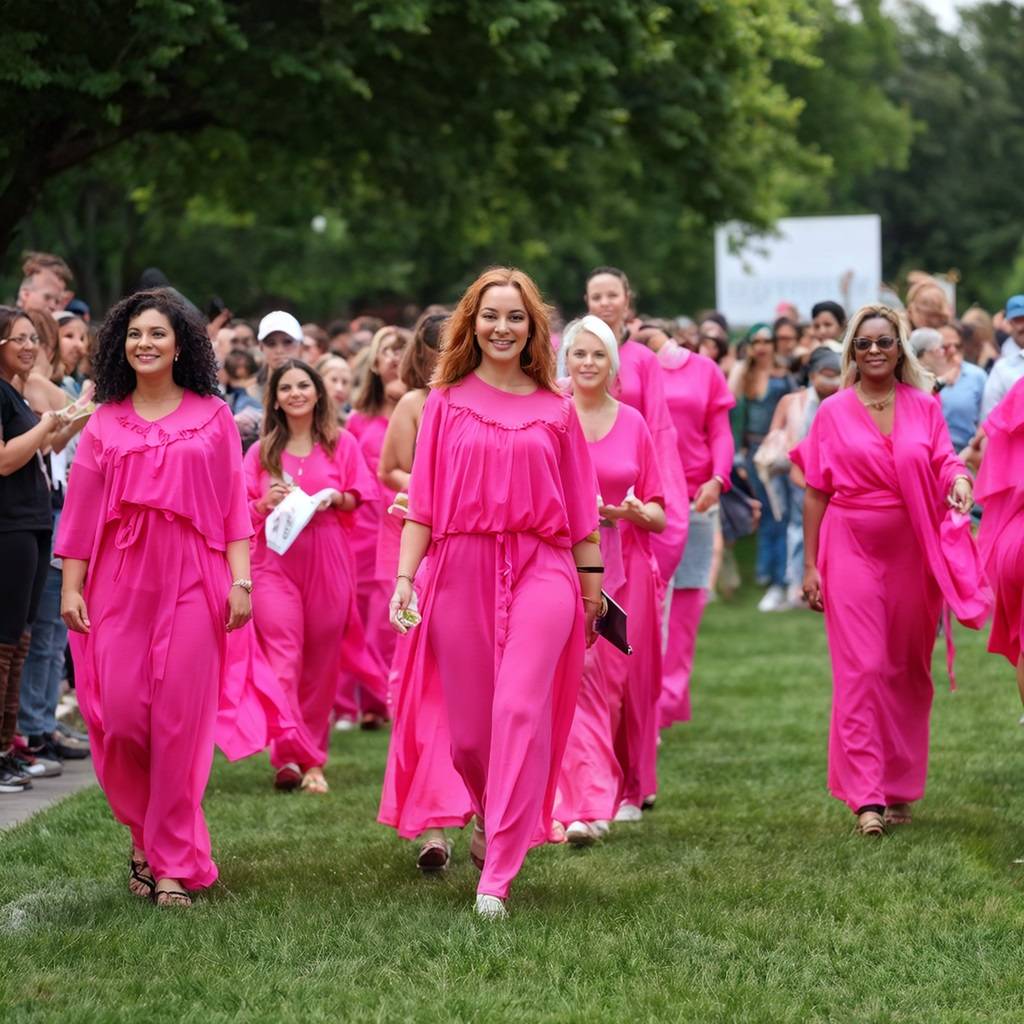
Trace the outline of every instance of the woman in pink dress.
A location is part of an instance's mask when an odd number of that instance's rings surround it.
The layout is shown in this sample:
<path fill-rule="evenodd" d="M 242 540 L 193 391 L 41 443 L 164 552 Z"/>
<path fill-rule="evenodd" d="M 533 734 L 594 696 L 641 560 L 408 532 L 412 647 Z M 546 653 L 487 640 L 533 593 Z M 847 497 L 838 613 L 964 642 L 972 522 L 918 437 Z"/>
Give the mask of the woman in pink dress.
<path fill-rule="evenodd" d="M 444 829 L 464 827 L 473 815 L 469 794 L 452 761 L 451 742 L 443 691 L 437 674 L 405 671 L 415 632 L 399 636 L 391 672 L 392 728 L 378 821 L 394 828 L 402 838 L 419 840 L 417 865 L 425 874 L 448 869 L 453 849 Z M 413 341 L 403 353 L 399 376 L 407 389 L 390 420 L 381 455 L 379 474 L 382 483 L 399 493 L 382 529 L 381 538 L 390 537 L 390 524 L 395 523 L 395 536 L 400 539 L 405 516 L 398 503 L 406 502 L 418 431 L 429 392 L 428 385 L 436 366 L 442 329 L 449 313 L 427 311 L 416 325 Z M 397 571 L 399 551 L 396 543 L 389 576 Z M 418 573 L 422 579 L 428 573 L 424 564 Z"/>
<path fill-rule="evenodd" d="M 620 346 L 620 366 L 612 390 L 613 397 L 637 409 L 643 417 L 652 435 L 664 492 L 666 519 L 665 531 L 650 538 L 663 585 L 659 603 L 664 604 L 669 583 L 682 557 L 687 542 L 688 512 L 687 483 L 679 455 L 679 444 L 666 398 L 662 370 L 656 356 L 640 342 L 631 340 L 627 319 L 633 310 L 634 298 L 626 273 L 614 267 L 598 267 L 587 278 L 585 296 L 589 314 L 598 316 L 610 327 Z M 651 695 L 653 706 L 645 721 L 649 723 L 641 766 L 642 805 L 625 801 L 615 816 L 619 822 L 637 822 L 642 818 L 641 807 L 652 807 L 656 797 L 657 780 L 656 775 L 659 686 Z"/>
<path fill-rule="evenodd" d="M 509 888 L 530 846 L 547 841 L 560 762 L 574 711 L 585 646 L 594 639 L 593 623 L 600 606 L 600 572 L 578 575 L 575 567 L 599 568 L 596 485 L 586 445 L 572 402 L 557 391 L 547 309 L 531 279 L 517 269 L 491 268 L 470 285 L 445 328 L 441 356 L 420 426 L 391 615 L 397 630 L 407 631 L 401 617 L 412 601 L 414 577 L 429 549 L 426 578 L 418 581 L 424 619 L 415 629 L 405 673 L 439 673 L 445 697 L 454 763 L 469 792 L 476 818 L 470 855 L 482 870 L 475 909 L 484 917 L 503 917 Z"/>
<path fill-rule="evenodd" d="M 661 682 L 661 623 L 658 570 L 649 539 L 665 527 L 664 499 L 652 439 L 644 420 L 635 409 L 612 398 L 608 390 L 618 368 L 618 343 L 608 326 L 597 317 L 587 316 L 568 327 L 563 338 L 559 367 L 571 376 L 573 398 L 598 478 L 605 591 L 626 611 L 632 656 L 626 656 L 608 642 L 599 642 L 587 651 L 572 729 L 562 763 L 554 816 L 566 829 L 566 838 L 572 845 L 588 845 L 601 838 L 621 802 L 638 808 L 642 802 L 641 767 L 657 693 Z"/>
<path fill-rule="evenodd" d="M 296 751 L 293 743 L 271 743 L 276 788 L 323 794 L 329 789 L 322 769 L 328 756 L 330 721 L 342 661 L 344 638 L 355 629 L 354 644 L 363 638 L 356 608 L 355 564 L 348 542 L 352 515 L 362 502 L 376 500 L 379 492 L 353 436 L 339 429 L 322 379 L 309 365 L 291 359 L 274 371 L 269 380 L 262 436 L 246 453 L 245 466 L 249 503 L 256 534 L 253 549 L 253 576 L 260 593 L 253 618 L 261 649 L 284 688 L 314 744 L 312 749 Z M 295 487 L 311 495 L 324 493 L 316 512 L 283 555 L 268 549 L 265 528 L 266 518 Z"/>
<path fill-rule="evenodd" d="M 130 829 L 133 843 L 130 888 L 136 896 L 152 896 L 159 905 L 191 905 L 188 892 L 209 886 L 218 878 L 201 804 L 211 765 L 226 634 L 250 619 L 249 538 L 252 528 L 246 503 L 239 434 L 228 407 L 219 397 L 214 354 L 201 321 L 174 292 L 160 289 L 136 294 L 115 305 L 102 326 L 94 366 L 99 407 L 84 430 L 71 474 L 54 552 L 63 558 L 62 615 L 70 630 L 79 704 L 87 724 L 95 770 L 115 816 Z"/>
<path fill-rule="evenodd" d="M 807 437 L 790 455 L 806 476 L 804 593 L 813 609 L 823 611 L 834 672 L 828 779 L 829 790 L 855 813 L 860 834 L 883 835 L 886 826 L 910 822 L 912 803 L 923 796 L 926 780 L 932 698 L 931 656 L 944 599 L 961 623 L 978 629 L 989 613 L 991 596 L 983 582 L 968 519 L 973 499 L 970 477 L 952 449 L 940 406 L 931 393 L 931 379 L 913 356 L 902 317 L 886 305 L 864 306 L 850 321 L 843 349 L 844 388 L 821 404 Z"/>
<path fill-rule="evenodd" d="M 1024 657 L 1022 653 L 1022 636 L 1024 632 L 1024 379 L 1017 382 L 989 415 L 970 445 L 976 450 L 983 444 L 984 453 L 974 495 L 984 508 L 978 540 L 986 570 L 994 590 L 995 611 L 988 647 L 989 651 L 1003 655 L 1015 667 L 1019 691 L 1024 702 Z"/>
<path fill-rule="evenodd" d="M 353 410 L 347 419 L 347 428 L 357 440 L 371 474 L 377 475 L 383 441 L 390 418 L 405 388 L 399 377 L 400 360 L 408 339 L 408 333 L 394 326 L 384 326 L 374 334 L 367 357 L 365 375 L 353 398 Z M 356 561 L 359 608 L 370 650 L 386 669 L 390 668 L 395 646 L 395 635 L 388 623 L 388 602 L 392 580 L 390 575 L 383 579 L 378 570 L 378 551 L 382 521 L 394 499 L 395 491 L 383 486 L 377 499 L 363 503 L 356 515 L 352 543 Z M 365 728 L 376 728 L 390 716 L 385 702 L 363 686 L 357 703 L 355 682 L 350 678 L 344 681 L 338 708 L 339 714 L 353 715 L 358 704 L 363 714 L 362 721 Z"/>
<path fill-rule="evenodd" d="M 659 724 L 662 729 L 691 719 L 690 680 L 698 628 L 707 599 L 716 536 L 720 530 L 718 504 L 722 492 L 728 489 L 734 454 L 734 443 L 728 412 L 736 404 L 725 377 L 714 360 L 677 345 L 657 327 L 643 326 L 638 331 L 638 339 L 655 353 L 662 368 L 666 398 L 676 432 L 678 449 L 688 487 L 689 517 L 686 548 L 673 576 L 661 692 L 658 709 Z"/>

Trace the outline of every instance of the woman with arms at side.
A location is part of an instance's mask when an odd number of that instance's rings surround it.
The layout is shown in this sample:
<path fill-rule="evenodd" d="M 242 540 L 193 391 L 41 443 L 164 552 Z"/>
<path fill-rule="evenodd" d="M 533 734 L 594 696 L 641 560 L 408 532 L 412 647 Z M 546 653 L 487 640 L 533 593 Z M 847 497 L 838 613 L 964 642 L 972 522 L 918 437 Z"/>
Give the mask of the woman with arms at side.
<path fill-rule="evenodd" d="M 912 803 L 923 796 L 927 772 L 930 712 L 933 696 L 931 658 L 943 599 L 963 624 L 978 629 L 988 615 L 992 601 L 980 571 L 968 517 L 973 501 L 970 477 L 953 451 L 940 406 L 931 393 L 932 380 L 913 355 L 902 316 L 884 305 L 865 306 L 851 318 L 842 354 L 844 388 L 820 405 L 807 438 L 790 455 L 807 479 L 804 514 L 805 558 L 804 592 L 812 609 L 824 611 L 833 671 L 833 698 L 829 752 L 828 789 L 857 815 L 860 834 L 881 836 L 886 826 L 909 823 Z"/>
<path fill-rule="evenodd" d="M 63 559 L 62 615 L 70 630 L 79 705 L 88 726 L 97 777 L 116 817 L 131 830 L 130 889 L 135 895 L 153 897 L 159 906 L 190 906 L 189 892 L 207 887 L 218 878 L 201 804 L 211 765 L 227 632 L 242 627 L 250 619 L 249 539 L 252 529 L 247 506 L 238 431 L 227 405 L 219 398 L 215 358 L 203 323 L 171 289 L 135 293 L 112 308 L 101 329 L 94 367 L 98 401 L 102 403 L 83 433 L 71 474 L 55 550 Z"/>
<path fill-rule="evenodd" d="M 517 269 L 491 268 L 470 285 L 445 328 L 441 355 L 420 425 L 391 616 L 399 632 L 407 630 L 399 617 L 413 599 L 413 580 L 429 548 L 429 564 L 421 585 L 423 621 L 415 629 L 406 672 L 438 672 L 445 694 L 454 763 L 468 790 L 477 819 L 470 854 L 481 869 L 476 911 L 484 917 L 503 917 L 509 888 L 530 846 L 547 841 L 559 767 L 574 711 L 585 645 L 594 639 L 593 623 L 600 606 L 601 572 L 577 575 L 577 566 L 599 568 L 596 486 L 589 456 L 572 401 L 557 392 L 548 311 L 531 279 Z"/>

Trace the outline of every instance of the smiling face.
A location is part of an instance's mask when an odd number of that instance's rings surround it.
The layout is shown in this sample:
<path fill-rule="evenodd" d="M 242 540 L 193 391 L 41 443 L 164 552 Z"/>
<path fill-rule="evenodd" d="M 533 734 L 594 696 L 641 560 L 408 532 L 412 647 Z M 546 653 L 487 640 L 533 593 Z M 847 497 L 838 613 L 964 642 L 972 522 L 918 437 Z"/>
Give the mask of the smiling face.
<path fill-rule="evenodd" d="M 844 330 L 835 315 L 830 311 L 825 310 L 820 312 L 813 318 L 812 327 L 814 334 L 819 343 L 828 340 L 839 340 Z"/>
<path fill-rule="evenodd" d="M 580 330 L 566 353 L 566 367 L 573 382 L 574 388 L 583 391 L 606 390 L 611 373 L 611 361 L 605 345 L 596 335 L 584 330 Z"/>
<path fill-rule="evenodd" d="M 317 393 L 315 385 L 310 375 L 301 369 L 294 367 L 285 372 L 279 379 L 275 394 L 275 407 L 281 409 L 289 420 L 312 415 L 317 401 Z"/>
<path fill-rule="evenodd" d="M 862 322 L 853 340 L 853 352 L 855 363 L 862 379 L 878 387 L 892 386 L 896 369 L 901 353 L 899 334 L 895 326 L 883 317 L 871 317 Z M 871 343 L 864 349 L 864 342 Z M 892 342 L 887 348 L 883 348 L 888 342 Z M 857 345 L 858 340 L 862 342 L 861 346 Z"/>
<path fill-rule="evenodd" d="M 630 306 L 630 296 L 623 281 L 614 274 L 602 273 L 594 276 L 587 282 L 586 300 L 589 313 L 602 319 L 612 330 L 618 338 L 621 334 Z"/>
<path fill-rule="evenodd" d="M 9 381 L 17 377 L 24 379 L 32 372 L 36 359 L 39 346 L 35 329 L 31 321 L 24 317 L 18 317 L 12 321 L 7 333 L 7 338 L 0 346 L 0 376 Z"/>
<path fill-rule="evenodd" d="M 125 352 L 128 363 L 138 377 L 157 379 L 162 376 L 172 376 L 176 342 L 172 326 L 166 315 L 156 309 L 146 309 L 129 321 L 125 344 Z"/>
<path fill-rule="evenodd" d="M 530 321 L 519 290 L 513 285 L 493 285 L 483 292 L 474 324 L 475 335 L 484 359 L 504 367 L 510 364 L 519 364 L 520 356 L 529 341 Z"/>
<path fill-rule="evenodd" d="M 72 374 L 84 355 L 88 344 L 88 336 L 86 327 L 83 321 L 76 319 L 70 319 L 61 324 L 58 331 L 60 357 L 66 374 Z"/>

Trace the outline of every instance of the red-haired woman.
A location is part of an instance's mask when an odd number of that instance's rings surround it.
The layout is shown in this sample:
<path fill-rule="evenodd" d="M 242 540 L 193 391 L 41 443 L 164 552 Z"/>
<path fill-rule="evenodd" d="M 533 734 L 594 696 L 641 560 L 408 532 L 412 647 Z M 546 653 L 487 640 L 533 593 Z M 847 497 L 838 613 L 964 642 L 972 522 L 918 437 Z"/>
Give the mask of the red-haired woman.
<path fill-rule="evenodd" d="M 398 327 L 384 326 L 376 331 L 370 344 L 363 378 L 353 398 L 353 409 L 345 426 L 357 440 L 371 474 L 376 475 L 385 434 L 396 404 L 405 390 L 398 373 L 400 362 L 409 335 Z M 385 673 L 391 663 L 395 645 L 395 635 L 388 625 L 387 605 L 392 574 L 382 579 L 377 568 L 379 538 L 382 520 L 394 498 L 394 492 L 384 487 L 379 497 L 362 505 L 356 516 L 352 542 L 357 570 L 359 610 L 365 627 L 367 644 L 375 658 L 383 664 Z M 377 693 L 364 686 L 358 702 L 363 712 L 365 725 L 375 726 L 388 717 L 383 680 Z M 352 682 L 343 683 L 339 696 L 338 710 L 341 715 L 354 714 L 356 707 Z"/>
<path fill-rule="evenodd" d="M 530 846 L 547 840 L 559 765 L 573 715 L 586 638 L 593 642 L 593 623 L 600 607 L 600 553 L 597 541 L 597 482 L 572 401 L 557 392 L 548 313 L 533 281 L 520 271 L 495 267 L 481 275 L 464 294 L 445 329 L 441 355 L 419 431 L 391 615 L 398 631 L 405 632 L 400 616 L 412 601 L 414 576 L 429 548 L 429 563 L 420 586 L 424 617 L 413 638 L 405 673 L 439 675 L 445 697 L 454 763 L 467 786 L 476 816 L 471 855 L 482 871 L 475 908 L 483 917 L 505 917 L 504 900 Z M 577 566 L 596 571 L 577 576 Z M 423 688 L 439 685 L 426 678 Z"/>
<path fill-rule="evenodd" d="M 362 501 L 375 501 L 379 492 L 353 437 L 339 428 L 322 379 L 309 365 L 291 359 L 275 370 L 269 379 L 262 437 L 246 452 L 245 465 L 250 508 L 257 534 L 253 553 L 253 579 L 261 594 L 253 617 L 261 649 L 299 711 L 301 720 L 317 747 L 311 751 L 296 750 L 293 741 L 273 742 L 270 759 L 276 770 L 275 783 L 282 790 L 301 786 L 304 791 L 326 794 L 328 786 L 322 769 L 327 757 L 331 713 L 341 667 L 343 636 L 358 625 L 355 568 L 348 537 L 351 515 Z M 282 556 L 267 548 L 264 526 L 267 516 L 295 486 L 309 494 L 329 491 L 311 520 Z"/>

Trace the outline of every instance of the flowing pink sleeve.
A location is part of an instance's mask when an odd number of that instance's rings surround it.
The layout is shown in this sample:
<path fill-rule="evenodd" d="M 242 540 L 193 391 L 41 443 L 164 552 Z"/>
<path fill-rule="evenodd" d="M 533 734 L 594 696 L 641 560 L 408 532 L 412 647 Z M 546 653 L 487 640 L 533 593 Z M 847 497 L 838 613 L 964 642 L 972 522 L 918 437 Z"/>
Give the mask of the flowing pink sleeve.
<path fill-rule="evenodd" d="M 711 378 L 710 388 L 711 396 L 707 406 L 705 427 L 707 435 L 712 464 L 712 476 L 718 476 L 723 482 L 723 492 L 731 488 L 731 474 L 735 453 L 735 445 L 728 412 L 735 406 L 735 399 L 729 390 L 725 377 L 716 369 Z M 706 481 L 694 481 L 690 482 L 698 486 Z"/>
<path fill-rule="evenodd" d="M 433 524 L 436 463 L 440 448 L 445 397 L 439 389 L 434 389 L 430 393 L 425 404 L 416 441 L 416 452 L 409 484 L 409 495 L 407 519 L 428 526 Z"/>
<path fill-rule="evenodd" d="M 596 475 L 585 438 L 574 406 L 571 401 L 567 401 L 566 429 L 559 434 L 560 441 L 559 468 L 563 493 L 565 497 L 570 540 L 573 545 L 584 540 L 598 528 L 597 500 L 598 487 Z"/>
<path fill-rule="evenodd" d="M 226 543 L 250 538 L 254 532 L 247 495 L 246 476 L 242 463 L 241 438 L 236 424 L 228 406 L 224 404 L 218 414 L 223 436 L 220 448 L 226 463 L 223 479 L 228 481 L 229 489 L 226 497 L 224 521 L 224 538 Z"/>
<path fill-rule="evenodd" d="M 260 459 L 261 441 L 257 440 L 246 452 L 243 462 L 249 513 L 251 522 L 254 528 L 258 530 L 264 523 L 268 513 L 259 507 L 259 502 L 264 492 L 263 469 Z"/>
<path fill-rule="evenodd" d="M 828 418 L 823 414 L 824 406 L 818 412 L 807 436 L 801 443 L 789 452 L 790 460 L 803 471 L 807 484 L 819 491 L 831 495 L 835 489 L 827 456 L 823 449 L 826 439 Z"/>
<path fill-rule="evenodd" d="M 61 516 L 54 551 L 57 556 L 88 561 L 92 556 L 96 540 L 104 521 L 104 503 L 105 478 L 95 456 L 100 445 L 94 415 L 82 432 L 70 471 L 64 507 Z"/>
<path fill-rule="evenodd" d="M 342 490 L 354 493 L 359 504 L 381 498 L 380 488 L 376 479 L 371 473 L 357 441 L 351 434 L 341 433 L 335 452 L 335 459 L 338 466 L 343 484 Z"/>
<path fill-rule="evenodd" d="M 664 507 L 665 503 L 664 489 L 656 455 L 650 433 L 646 426 L 641 422 L 638 434 L 639 460 L 639 477 L 633 493 L 643 502 L 655 502 Z"/>

